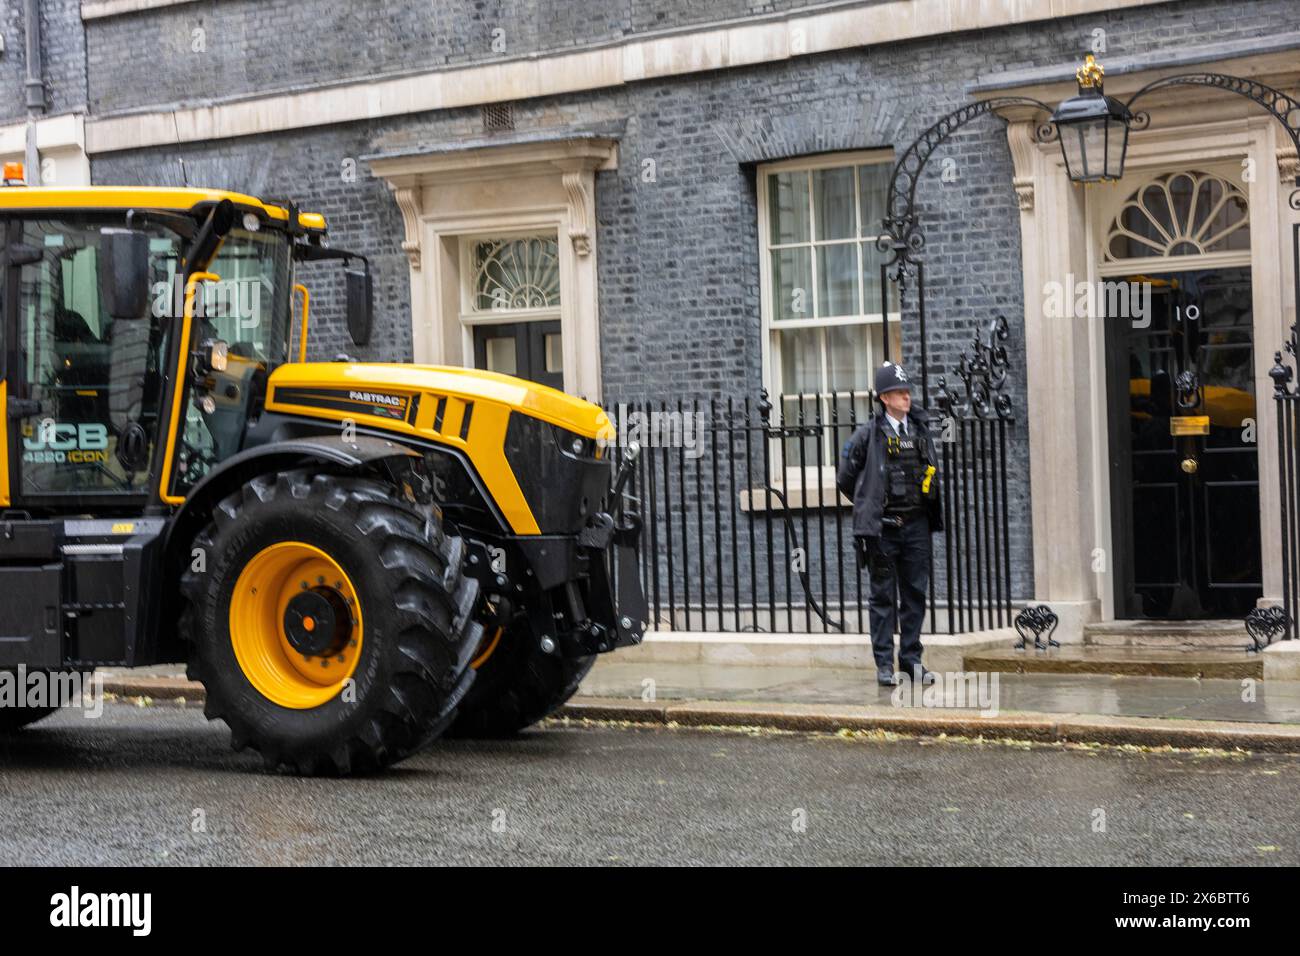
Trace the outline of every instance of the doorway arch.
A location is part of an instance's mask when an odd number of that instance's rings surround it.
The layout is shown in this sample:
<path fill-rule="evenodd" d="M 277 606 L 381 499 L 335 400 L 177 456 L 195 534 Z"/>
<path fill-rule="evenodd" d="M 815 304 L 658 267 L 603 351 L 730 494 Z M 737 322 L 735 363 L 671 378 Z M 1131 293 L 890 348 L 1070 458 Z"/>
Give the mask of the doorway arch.
<path fill-rule="evenodd" d="M 1122 275 L 1134 271 L 1180 271 L 1229 266 L 1250 266 L 1250 201 L 1241 184 L 1233 181 L 1226 168 L 1218 172 L 1195 167 L 1148 174 L 1122 200 L 1103 205 L 1103 222 L 1108 223 L 1101 233 L 1100 275 Z"/>

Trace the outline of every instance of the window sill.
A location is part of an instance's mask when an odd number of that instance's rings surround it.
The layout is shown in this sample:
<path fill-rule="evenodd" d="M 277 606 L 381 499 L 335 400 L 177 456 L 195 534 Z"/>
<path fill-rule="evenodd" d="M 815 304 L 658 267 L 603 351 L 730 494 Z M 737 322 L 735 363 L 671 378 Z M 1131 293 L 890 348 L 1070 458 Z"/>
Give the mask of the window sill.
<path fill-rule="evenodd" d="M 778 494 L 771 493 L 767 488 L 744 489 L 739 492 L 740 510 L 749 513 L 813 510 L 825 508 L 852 508 L 852 502 L 839 493 L 832 479 L 819 484 L 782 486 L 778 485 L 769 486 Z"/>

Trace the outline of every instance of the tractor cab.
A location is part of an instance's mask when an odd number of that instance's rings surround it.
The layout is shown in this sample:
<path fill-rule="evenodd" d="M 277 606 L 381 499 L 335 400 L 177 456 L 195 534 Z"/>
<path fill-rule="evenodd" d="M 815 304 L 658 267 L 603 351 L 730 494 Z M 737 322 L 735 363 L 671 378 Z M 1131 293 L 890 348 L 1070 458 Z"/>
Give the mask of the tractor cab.
<path fill-rule="evenodd" d="M 326 247 L 324 218 L 237 194 L 195 189 L 90 188 L 65 190 L 21 186 L 21 170 L 9 163 L 0 192 L 0 228 L 3 232 L 3 389 L 8 413 L 7 468 L 0 472 L 0 506 L 19 506 L 34 513 L 131 510 L 156 502 L 178 503 L 215 465 L 241 450 L 248 421 L 258 413 L 270 372 L 294 358 L 306 361 L 308 289 L 294 280 L 298 262 L 336 259 L 345 264 L 351 309 L 347 322 L 361 345 L 369 335 L 370 280 L 366 258 Z"/>

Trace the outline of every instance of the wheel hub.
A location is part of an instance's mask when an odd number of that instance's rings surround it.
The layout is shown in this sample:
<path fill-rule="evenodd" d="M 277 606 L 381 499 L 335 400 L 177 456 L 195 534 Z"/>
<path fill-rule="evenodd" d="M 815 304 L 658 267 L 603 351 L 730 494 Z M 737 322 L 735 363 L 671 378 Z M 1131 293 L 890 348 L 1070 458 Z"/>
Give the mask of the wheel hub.
<path fill-rule="evenodd" d="M 308 657 L 330 657 L 338 654 L 346 647 L 351 635 L 351 616 L 345 600 L 339 592 L 331 588 L 319 586 L 293 596 L 286 607 L 283 623 L 285 635 L 290 645 L 301 654 Z"/>
<path fill-rule="evenodd" d="M 250 558 L 239 574 L 231 594 L 229 616 L 230 639 L 238 663 L 249 683 L 268 700 L 289 709 L 310 709 L 332 701 L 348 687 L 364 648 L 364 622 L 357 590 L 341 564 L 327 552 L 309 543 L 290 540 L 272 544 Z"/>

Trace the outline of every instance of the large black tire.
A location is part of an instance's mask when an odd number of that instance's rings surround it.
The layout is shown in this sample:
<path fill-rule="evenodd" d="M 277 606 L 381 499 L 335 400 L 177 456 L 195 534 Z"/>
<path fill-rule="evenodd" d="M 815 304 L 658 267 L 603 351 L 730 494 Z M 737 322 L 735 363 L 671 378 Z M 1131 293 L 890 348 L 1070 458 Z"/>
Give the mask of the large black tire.
<path fill-rule="evenodd" d="M 301 774 L 367 773 L 403 759 L 445 730 L 474 679 L 469 659 L 481 640 L 482 626 L 474 620 L 479 583 L 462 575 L 463 542 L 401 499 L 399 490 L 380 480 L 297 471 L 256 478 L 217 505 L 213 521 L 194 543 L 208 558 L 205 572 L 186 571 L 182 581 L 181 635 L 191 643 L 189 675 L 206 686 L 206 716 L 228 723 L 235 749 L 255 748 L 270 768 L 285 768 Z M 301 542 L 328 553 L 350 580 L 364 619 L 350 702 L 342 691 L 321 705 L 300 709 L 279 704 L 258 690 L 241 667 L 232 642 L 230 609 L 234 588 L 243 567 L 264 549 L 286 541 Z"/>
<path fill-rule="evenodd" d="M 0 733 L 8 733 L 18 730 L 50 715 L 56 711 L 58 707 L 0 707 Z"/>
<path fill-rule="evenodd" d="M 466 696 L 447 735 L 460 738 L 487 739 L 511 737 L 555 712 L 572 697 L 594 664 L 595 656 L 569 657 L 545 653 L 525 622 L 507 629 L 491 654 L 479 665 L 475 682 Z M 485 642 L 490 646 L 490 635 Z"/>

